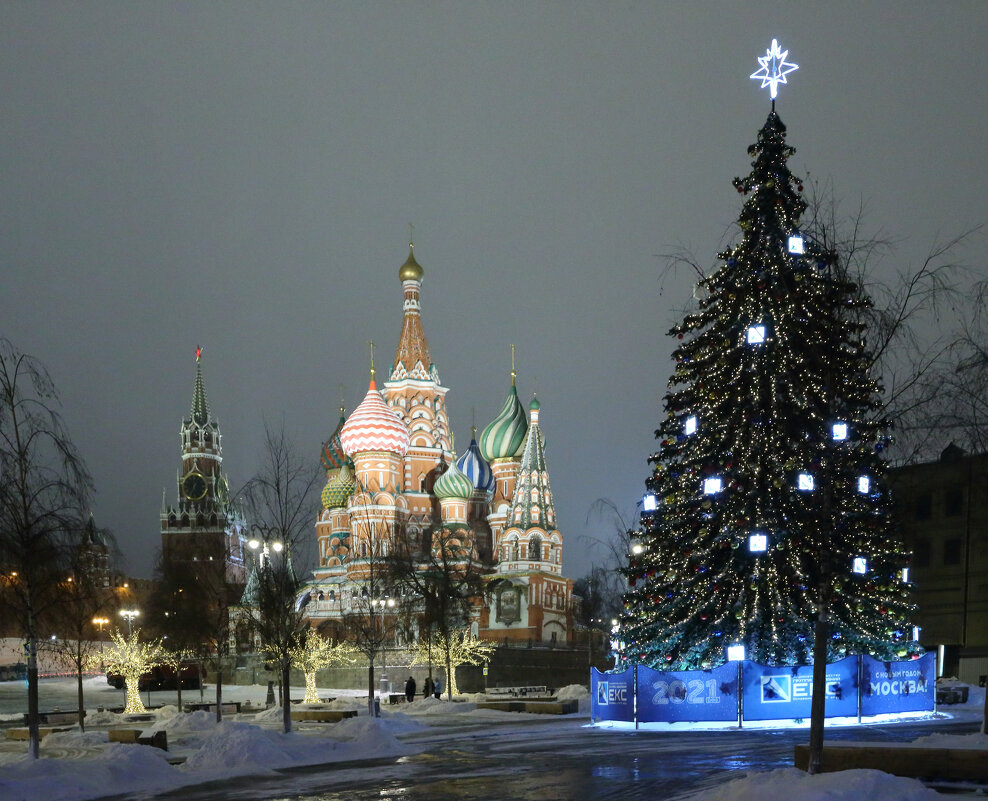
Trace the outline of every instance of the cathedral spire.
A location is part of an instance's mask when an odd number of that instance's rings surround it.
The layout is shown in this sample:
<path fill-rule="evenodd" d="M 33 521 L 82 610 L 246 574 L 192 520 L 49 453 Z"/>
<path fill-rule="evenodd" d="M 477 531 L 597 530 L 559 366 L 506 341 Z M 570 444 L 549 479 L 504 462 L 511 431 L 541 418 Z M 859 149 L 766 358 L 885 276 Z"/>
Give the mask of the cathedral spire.
<path fill-rule="evenodd" d="M 512 506 L 508 519 L 511 526 L 519 528 L 524 531 L 534 527 L 540 527 L 547 530 L 555 528 L 555 511 L 548 476 L 544 439 L 539 424 L 540 403 L 534 397 L 529 406 L 530 420 L 527 437 L 516 484 Z"/>
<path fill-rule="evenodd" d="M 399 271 L 404 294 L 404 319 L 390 379 L 394 381 L 409 377 L 421 380 L 432 380 L 439 383 L 421 320 L 420 293 L 424 271 L 415 259 L 414 245 L 410 242 L 408 258 Z"/>
<path fill-rule="evenodd" d="M 197 345 L 196 352 L 196 376 L 191 413 L 193 421 L 200 425 L 204 425 L 209 420 L 209 409 L 203 383 L 201 367 L 201 359 L 202 347 Z"/>

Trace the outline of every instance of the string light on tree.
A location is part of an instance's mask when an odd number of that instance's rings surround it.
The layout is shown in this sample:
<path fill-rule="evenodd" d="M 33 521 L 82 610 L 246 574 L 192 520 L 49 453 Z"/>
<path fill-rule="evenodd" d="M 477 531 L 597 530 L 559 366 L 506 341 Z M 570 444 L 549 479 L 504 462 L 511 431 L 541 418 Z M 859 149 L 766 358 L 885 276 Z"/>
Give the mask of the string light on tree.
<path fill-rule="evenodd" d="M 871 302 L 801 218 L 806 206 L 801 179 L 790 172 L 787 130 L 774 108 L 778 87 L 796 67 L 775 39 L 753 77 L 769 88 L 773 107 L 749 151 L 750 172 L 732 182 L 742 199 L 736 242 L 718 256 L 719 266 L 698 284 L 697 307 L 670 330 L 675 367 L 669 383 L 645 492 L 662 501 L 644 509 L 626 572 L 629 584 L 620 630 L 626 658 L 660 669 L 703 669 L 723 662 L 728 645 L 743 645 L 749 658 L 771 666 L 807 663 L 823 587 L 840 586 L 828 599 L 828 658 L 866 652 L 883 659 L 897 659 L 919 649 L 908 637 L 909 587 L 899 578 L 907 560 L 897 541 L 883 459 L 891 428 L 884 414 L 880 386 L 866 371 L 871 361 L 861 320 Z M 866 560 L 866 581 L 841 581 L 834 574 L 847 578 L 856 558 Z"/>

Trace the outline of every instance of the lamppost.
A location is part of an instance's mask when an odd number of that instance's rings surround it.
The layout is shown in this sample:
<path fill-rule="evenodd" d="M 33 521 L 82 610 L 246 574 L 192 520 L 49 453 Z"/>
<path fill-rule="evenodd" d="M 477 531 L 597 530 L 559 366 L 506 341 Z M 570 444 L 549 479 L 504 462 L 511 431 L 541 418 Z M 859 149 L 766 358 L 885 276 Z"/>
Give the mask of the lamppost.
<path fill-rule="evenodd" d="M 101 658 L 100 665 L 100 670 L 104 671 L 103 646 L 103 640 L 102 636 L 103 630 L 103 626 L 109 624 L 110 620 L 104 617 L 94 617 L 91 622 L 99 628 L 100 642 L 100 654 Z"/>
<path fill-rule="evenodd" d="M 128 638 L 132 637 L 132 624 L 134 619 L 140 616 L 140 610 L 136 609 L 121 609 L 119 614 L 127 620 L 128 626 Z"/>
<path fill-rule="evenodd" d="M 386 631 L 386 625 L 385 610 L 394 608 L 396 603 L 394 598 L 385 597 L 384 598 L 372 599 L 371 604 L 372 611 L 375 607 L 380 609 L 380 614 L 382 627 L 381 656 L 382 663 L 381 667 L 380 684 L 380 688 L 382 693 L 386 692 L 390 693 L 391 689 L 386 670 L 386 645 L 384 635 Z"/>

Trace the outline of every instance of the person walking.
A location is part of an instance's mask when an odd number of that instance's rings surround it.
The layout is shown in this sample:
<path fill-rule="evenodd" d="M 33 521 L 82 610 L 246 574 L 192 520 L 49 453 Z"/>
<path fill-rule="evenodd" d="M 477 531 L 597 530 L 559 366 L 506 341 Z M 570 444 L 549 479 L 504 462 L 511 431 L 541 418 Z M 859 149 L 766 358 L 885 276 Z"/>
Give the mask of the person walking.
<path fill-rule="evenodd" d="M 416 692 L 416 683 L 413 677 L 410 675 L 407 680 L 405 686 L 405 693 L 406 701 L 410 703 L 414 700 Z"/>
<path fill-rule="evenodd" d="M 427 676 L 424 682 L 423 687 L 423 698 L 429 698 L 433 693 L 433 685 L 431 676 Z"/>

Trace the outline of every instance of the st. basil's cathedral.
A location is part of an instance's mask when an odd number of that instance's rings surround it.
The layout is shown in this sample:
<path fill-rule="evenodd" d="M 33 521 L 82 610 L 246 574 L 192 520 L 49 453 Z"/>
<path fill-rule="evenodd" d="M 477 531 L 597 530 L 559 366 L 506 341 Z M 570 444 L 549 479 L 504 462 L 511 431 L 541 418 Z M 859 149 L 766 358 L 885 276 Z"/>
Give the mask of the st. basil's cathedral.
<path fill-rule="evenodd" d="M 446 396 L 423 329 L 420 300 L 423 272 L 411 250 L 399 273 L 403 291 L 403 325 L 389 379 L 378 389 L 373 369 L 367 395 L 347 419 L 342 413 L 334 435 L 323 445 L 321 459 L 328 476 L 317 521 L 318 562 L 307 590 L 311 599 L 307 607 L 313 627 L 338 628 L 349 614 L 366 614 L 367 605 L 379 599 L 381 562 L 397 549 L 413 554 L 429 554 L 435 532 L 442 531 L 467 565 L 482 572 L 486 589 L 471 608 L 470 629 L 479 638 L 501 641 L 570 642 L 573 631 L 572 580 L 561 576 L 563 538 L 558 528 L 546 464 L 545 441 L 539 424 L 540 404 L 533 397 L 527 415 L 517 395 L 515 371 L 502 409 L 457 459 L 447 411 Z M 386 614 L 399 611 L 381 603 Z"/>

